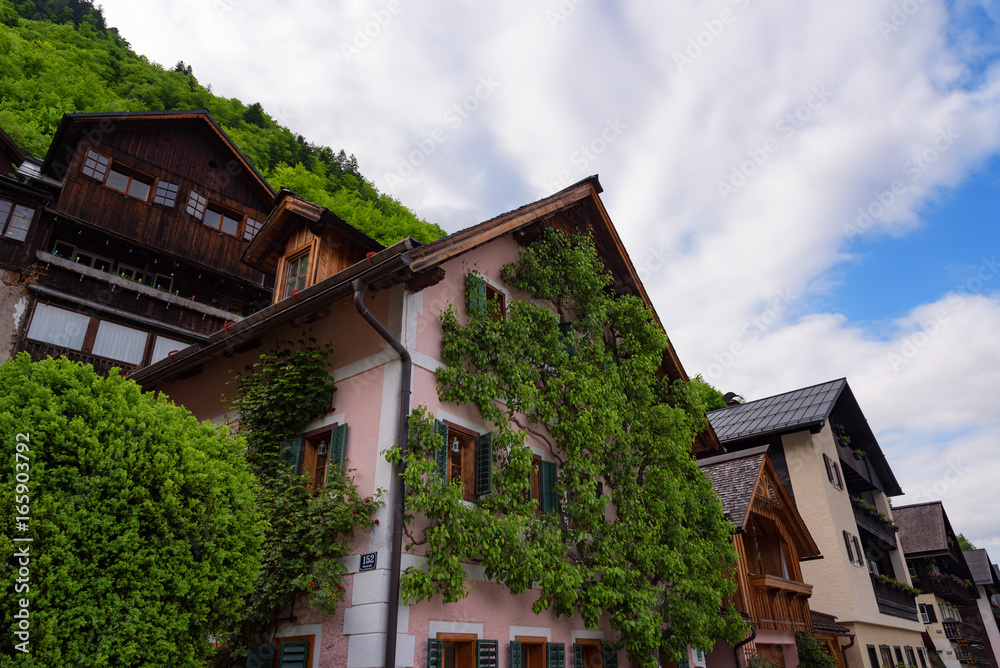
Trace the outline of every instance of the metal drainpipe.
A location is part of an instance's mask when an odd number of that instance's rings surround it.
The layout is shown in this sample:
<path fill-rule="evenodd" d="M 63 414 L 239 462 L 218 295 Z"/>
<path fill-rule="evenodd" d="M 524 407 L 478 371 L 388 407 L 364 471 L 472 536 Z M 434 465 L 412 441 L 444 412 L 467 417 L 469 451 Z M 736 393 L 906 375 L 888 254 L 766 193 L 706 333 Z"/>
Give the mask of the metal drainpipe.
<path fill-rule="evenodd" d="M 751 635 L 737 643 L 733 646 L 734 654 L 734 658 L 738 667 L 740 665 L 739 658 L 739 649 L 756 638 L 757 630 L 756 626 L 752 622 L 750 623 L 751 629 Z"/>
<path fill-rule="evenodd" d="M 840 646 L 841 654 L 842 659 L 844 664 L 844 668 L 849 668 L 849 667 L 846 655 L 844 654 L 844 650 L 849 649 L 854 646 L 856 639 L 856 634 L 849 634 L 850 642 L 846 645 Z"/>
<path fill-rule="evenodd" d="M 384 668 L 395 668 L 400 580 L 405 488 L 403 480 L 405 461 L 399 465 L 394 483 L 393 536 L 390 558 L 389 604 L 386 631 Z M 412 370 L 412 360 L 407 350 L 364 305 L 363 300 L 367 285 L 360 279 L 356 279 L 351 283 L 354 290 L 354 302 L 358 312 L 393 349 L 400 357 L 402 364 L 402 373 L 398 423 L 398 443 L 405 453 L 408 439 L 408 417 L 411 392 Z"/>

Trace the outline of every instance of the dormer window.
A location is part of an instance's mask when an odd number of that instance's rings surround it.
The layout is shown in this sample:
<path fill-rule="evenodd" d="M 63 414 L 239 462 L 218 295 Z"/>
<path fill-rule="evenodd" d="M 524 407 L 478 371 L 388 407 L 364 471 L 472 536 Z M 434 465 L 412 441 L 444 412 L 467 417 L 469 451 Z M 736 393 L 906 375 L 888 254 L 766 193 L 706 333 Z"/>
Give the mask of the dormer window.
<path fill-rule="evenodd" d="M 307 282 L 310 252 L 307 250 L 303 253 L 301 253 L 288 260 L 287 269 L 285 275 L 285 282 L 284 298 L 288 297 L 295 291 L 306 288 Z"/>

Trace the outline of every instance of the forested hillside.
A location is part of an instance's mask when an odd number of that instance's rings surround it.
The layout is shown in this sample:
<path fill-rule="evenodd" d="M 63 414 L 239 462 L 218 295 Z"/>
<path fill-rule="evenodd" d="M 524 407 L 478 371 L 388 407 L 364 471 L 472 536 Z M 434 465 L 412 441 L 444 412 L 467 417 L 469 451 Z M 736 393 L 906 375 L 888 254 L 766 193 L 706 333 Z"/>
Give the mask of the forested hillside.
<path fill-rule="evenodd" d="M 394 198 L 381 193 L 362 175 L 354 155 L 310 143 L 274 121 L 260 105 L 217 96 L 198 82 L 191 68 L 180 62 L 169 70 L 134 52 L 115 28 L 106 26 L 102 12 L 87 0 L 0 0 L 0 125 L 28 154 L 43 156 L 64 112 L 207 109 L 274 188 L 288 187 L 304 197 L 326 207 L 385 245 L 410 235 L 425 243 L 444 235 L 442 228 L 421 220 Z"/>

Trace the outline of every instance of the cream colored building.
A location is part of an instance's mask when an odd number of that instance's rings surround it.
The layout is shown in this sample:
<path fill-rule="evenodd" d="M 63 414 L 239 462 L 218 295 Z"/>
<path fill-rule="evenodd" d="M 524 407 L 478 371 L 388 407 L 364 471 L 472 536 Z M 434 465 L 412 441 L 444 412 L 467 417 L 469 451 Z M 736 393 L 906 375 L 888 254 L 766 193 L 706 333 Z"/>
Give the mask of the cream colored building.
<path fill-rule="evenodd" d="M 854 638 L 841 644 L 847 668 L 893 668 L 900 663 L 918 668 L 930 668 L 922 640 L 923 625 L 919 620 L 915 595 L 907 590 L 911 584 L 887 497 L 903 494 L 845 378 L 834 381 L 751 402 L 735 404 L 708 415 L 722 445 L 730 451 L 766 445 L 777 470 L 824 558 L 802 563 L 803 580 L 813 586 L 811 609 L 837 617 L 837 623 L 849 629 Z"/>

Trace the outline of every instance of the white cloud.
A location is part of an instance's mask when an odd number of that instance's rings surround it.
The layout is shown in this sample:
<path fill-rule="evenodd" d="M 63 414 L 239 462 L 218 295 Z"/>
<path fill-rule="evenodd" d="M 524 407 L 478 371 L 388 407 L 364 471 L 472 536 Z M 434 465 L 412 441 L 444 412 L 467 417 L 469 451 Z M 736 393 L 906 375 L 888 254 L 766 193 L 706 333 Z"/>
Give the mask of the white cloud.
<path fill-rule="evenodd" d="M 973 509 L 995 502 L 1000 467 L 987 449 L 1000 435 L 991 389 L 1000 386 L 996 281 L 971 291 L 912 357 L 893 369 L 889 360 L 955 297 L 928 293 L 922 305 L 876 332 L 835 313 L 814 310 L 815 299 L 850 270 L 850 234 L 904 236 L 921 225 L 920 207 L 1000 150 L 1000 79 L 987 40 L 955 39 L 954 12 L 976 9 L 963 1 L 948 11 L 943 1 L 847 0 L 831 4 L 760 0 L 621 4 L 591 0 L 515 0 L 498 4 L 456 2 L 437 6 L 398 0 L 400 10 L 387 20 L 389 0 L 352 0 L 333 6 L 266 0 L 220 0 L 214 3 L 102 1 L 107 17 L 139 51 L 169 66 L 184 59 L 217 93 L 256 102 L 311 141 L 357 154 L 364 174 L 426 218 L 452 231 L 533 200 L 541 193 L 600 172 L 606 203 L 688 370 L 707 372 L 738 343 L 745 348 L 714 382 L 756 398 L 847 375 L 874 427 L 887 433 L 884 444 L 904 489 L 933 482 L 940 453 L 973 453 L 978 467 L 945 500 L 956 530 L 1000 545 L 1000 527 L 974 519 Z M 481 77 L 494 77 L 501 84 L 454 128 L 444 114 L 474 93 Z M 439 127 L 447 134 L 406 179 L 386 180 Z M 354 45 L 361 51 L 346 59 L 343 45 Z M 353 42 L 368 27 L 370 43 Z M 621 131 L 602 137 L 610 121 Z M 977 272 L 982 260 L 973 256 L 967 264 Z"/>

